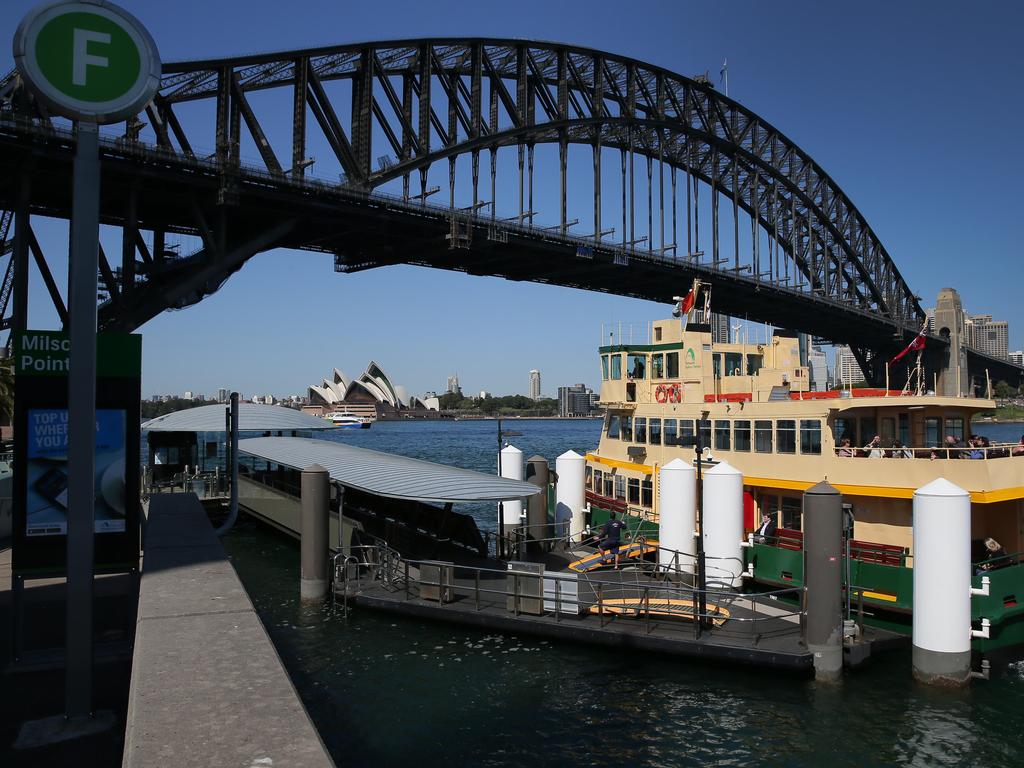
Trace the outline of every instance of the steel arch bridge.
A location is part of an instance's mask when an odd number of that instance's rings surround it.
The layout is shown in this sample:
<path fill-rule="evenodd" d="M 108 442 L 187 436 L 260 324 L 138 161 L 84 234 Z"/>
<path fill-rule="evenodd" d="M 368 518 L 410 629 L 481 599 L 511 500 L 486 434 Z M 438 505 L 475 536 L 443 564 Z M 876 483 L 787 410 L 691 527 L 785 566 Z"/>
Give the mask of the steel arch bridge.
<path fill-rule="evenodd" d="M 560 44 L 500 39 L 428 39 L 372 43 L 165 65 L 160 91 L 145 112 L 116 127 L 102 142 L 101 221 L 121 229 L 120 263 L 100 253 L 100 328 L 130 331 L 166 309 L 185 307 L 212 293 L 252 255 L 279 246 L 332 253 L 340 273 L 404 263 L 569 286 L 667 302 L 698 276 L 714 284 L 716 311 L 813 333 L 852 346 L 865 369 L 877 376 L 879 362 L 917 333 L 926 318 L 918 300 L 866 220 L 834 181 L 802 150 L 768 122 L 704 82 L 613 54 Z M 47 115 L 12 73 L 0 89 L 1 233 L 12 254 L 0 296 L 7 327 L 25 327 L 29 257 L 33 257 L 62 320 L 65 306 L 31 229 L 31 214 L 70 217 L 70 167 L 74 146 L 73 127 Z M 168 243 L 175 238 L 195 246 L 176 251 Z"/>

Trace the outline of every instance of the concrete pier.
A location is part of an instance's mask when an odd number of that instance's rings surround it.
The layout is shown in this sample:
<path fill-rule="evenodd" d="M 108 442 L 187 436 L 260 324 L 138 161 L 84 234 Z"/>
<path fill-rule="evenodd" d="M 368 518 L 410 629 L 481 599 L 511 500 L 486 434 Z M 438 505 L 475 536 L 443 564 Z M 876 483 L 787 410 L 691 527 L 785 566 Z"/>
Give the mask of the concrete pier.
<path fill-rule="evenodd" d="M 334 766 L 260 620 L 215 535 L 206 514 L 193 494 L 154 495 L 150 502 L 123 760 L 124 767 L 164 765 L 219 765 Z"/>

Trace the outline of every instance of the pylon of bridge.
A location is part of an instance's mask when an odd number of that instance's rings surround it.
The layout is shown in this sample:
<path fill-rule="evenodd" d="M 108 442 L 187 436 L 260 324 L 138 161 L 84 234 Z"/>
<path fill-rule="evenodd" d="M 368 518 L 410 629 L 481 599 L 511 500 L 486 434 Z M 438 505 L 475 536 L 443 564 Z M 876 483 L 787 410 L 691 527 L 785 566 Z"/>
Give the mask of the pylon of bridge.
<path fill-rule="evenodd" d="M 965 317 L 960 297 L 954 288 L 942 288 L 939 293 L 935 309 L 934 322 L 935 332 L 948 341 L 949 345 L 942 352 L 937 380 L 939 388 L 939 395 L 958 396 L 968 394 L 970 387 L 967 358 L 967 335 Z"/>

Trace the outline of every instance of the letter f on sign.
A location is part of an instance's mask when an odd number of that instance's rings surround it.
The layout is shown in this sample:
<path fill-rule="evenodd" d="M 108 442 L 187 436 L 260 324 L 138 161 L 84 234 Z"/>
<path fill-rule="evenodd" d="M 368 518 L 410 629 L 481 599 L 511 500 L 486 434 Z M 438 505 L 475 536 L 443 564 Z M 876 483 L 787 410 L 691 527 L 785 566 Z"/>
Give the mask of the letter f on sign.
<path fill-rule="evenodd" d="M 108 57 L 92 55 L 87 52 L 88 43 L 93 42 L 108 44 L 112 41 L 109 33 L 76 28 L 73 31 L 73 84 L 77 86 L 85 86 L 87 79 L 86 72 L 89 65 L 107 68 L 109 64 Z"/>

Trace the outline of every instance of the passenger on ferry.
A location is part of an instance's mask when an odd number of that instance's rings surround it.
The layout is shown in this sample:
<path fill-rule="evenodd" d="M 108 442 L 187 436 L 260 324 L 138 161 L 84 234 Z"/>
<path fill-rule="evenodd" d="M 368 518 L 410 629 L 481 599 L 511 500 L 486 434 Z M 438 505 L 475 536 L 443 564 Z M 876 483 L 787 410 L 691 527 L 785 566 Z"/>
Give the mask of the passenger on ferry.
<path fill-rule="evenodd" d="M 863 448 L 869 458 L 881 458 L 886 456 L 881 444 L 881 439 L 879 435 L 875 435 L 870 442 Z"/>
<path fill-rule="evenodd" d="M 777 526 L 773 515 L 769 514 L 763 518 L 760 526 L 756 532 L 754 538 L 755 542 L 761 544 L 768 543 L 776 538 Z M 848 438 L 845 442 L 849 443 Z"/>
<path fill-rule="evenodd" d="M 913 451 L 898 440 L 893 440 L 892 446 L 891 457 L 896 458 L 913 458 L 914 456 Z"/>
<path fill-rule="evenodd" d="M 969 449 L 961 452 L 961 457 L 969 459 L 984 459 L 984 452 L 982 448 L 981 438 L 975 436 L 971 436 L 968 441 Z"/>
<path fill-rule="evenodd" d="M 851 457 L 855 456 L 855 451 L 851 445 L 851 439 L 848 437 L 843 437 L 840 442 L 840 447 L 836 449 L 836 455 L 840 457 Z"/>
<path fill-rule="evenodd" d="M 1016 456 L 1024 456 L 1024 435 L 1022 435 L 1020 439 L 1019 443 L 1012 448 L 1011 455 Z"/>
<path fill-rule="evenodd" d="M 992 570 L 1011 564 L 1004 559 L 1007 554 L 1004 548 L 995 539 L 988 537 L 984 542 L 986 550 L 985 559 L 979 566 L 978 572 Z"/>
<path fill-rule="evenodd" d="M 965 448 L 966 444 L 953 435 L 947 435 L 945 439 L 946 454 L 946 458 L 955 459 L 962 458 L 961 451 L 955 449 Z"/>

